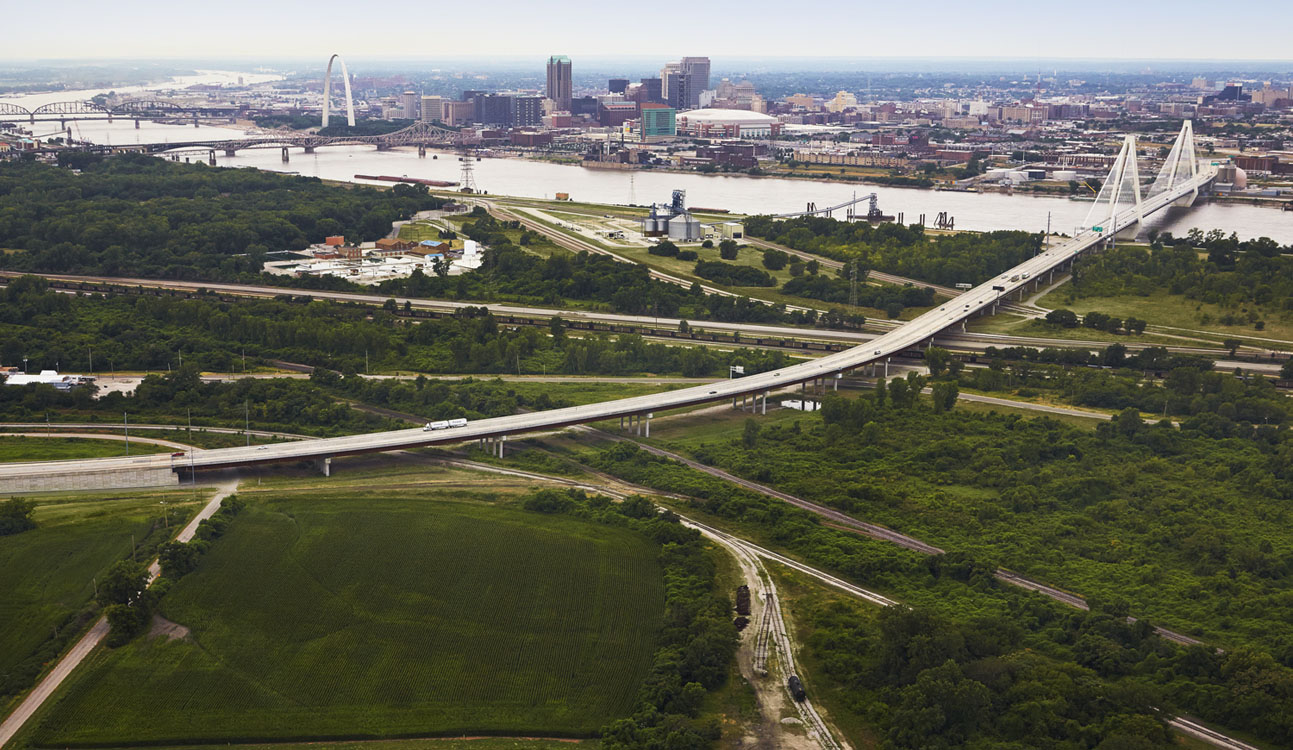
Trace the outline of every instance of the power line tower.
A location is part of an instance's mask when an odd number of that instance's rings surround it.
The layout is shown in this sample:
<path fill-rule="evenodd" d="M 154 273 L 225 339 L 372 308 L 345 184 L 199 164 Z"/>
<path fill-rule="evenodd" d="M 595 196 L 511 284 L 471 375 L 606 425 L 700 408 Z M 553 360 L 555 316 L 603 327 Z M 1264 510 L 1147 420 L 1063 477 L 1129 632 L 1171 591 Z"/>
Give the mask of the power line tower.
<path fill-rule="evenodd" d="M 849 267 L 850 283 L 850 293 L 849 302 L 850 306 L 855 307 L 858 305 L 858 264 L 859 260 L 854 258 Z"/>
<path fill-rule="evenodd" d="M 474 168 L 471 154 L 460 156 L 461 169 L 460 180 L 460 192 L 469 193 L 475 194 L 477 190 L 476 184 L 474 178 Z"/>

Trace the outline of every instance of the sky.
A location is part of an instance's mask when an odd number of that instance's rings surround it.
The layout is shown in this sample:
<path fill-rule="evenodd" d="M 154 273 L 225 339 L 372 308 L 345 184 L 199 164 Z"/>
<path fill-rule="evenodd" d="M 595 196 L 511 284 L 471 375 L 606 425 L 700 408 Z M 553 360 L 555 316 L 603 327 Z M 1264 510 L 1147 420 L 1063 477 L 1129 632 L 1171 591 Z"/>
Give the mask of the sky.
<path fill-rule="evenodd" d="M 404 0 L 358 3 L 347 0 L 228 0 L 198 3 L 190 0 L 54 0 L 57 16 L 38 23 L 0 23 L 0 59 L 18 63 L 56 59 L 165 58 L 310 59 L 337 52 L 350 59 L 568 55 L 572 56 L 650 55 L 664 60 L 686 55 L 757 57 L 930 57 L 1130 59 L 1287 60 L 1293 57 L 1288 35 L 1293 26 L 1293 2 L 1282 0 L 1070 0 L 915 0 L 911 2 L 852 2 L 837 0 L 784 0 L 700 1 L 680 4 L 614 0 L 499 0 L 444 2 Z"/>

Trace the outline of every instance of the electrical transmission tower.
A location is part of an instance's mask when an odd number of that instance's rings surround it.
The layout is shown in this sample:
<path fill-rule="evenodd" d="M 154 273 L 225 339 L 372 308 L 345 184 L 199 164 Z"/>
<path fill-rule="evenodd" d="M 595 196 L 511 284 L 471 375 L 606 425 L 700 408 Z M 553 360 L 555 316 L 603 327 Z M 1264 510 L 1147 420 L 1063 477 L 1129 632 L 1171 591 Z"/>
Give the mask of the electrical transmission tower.
<path fill-rule="evenodd" d="M 849 305 L 855 307 L 858 305 L 858 266 L 859 260 L 855 258 L 849 266 L 850 288 Z"/>
<path fill-rule="evenodd" d="M 460 192 L 475 194 L 477 191 L 476 184 L 474 178 L 474 169 L 471 155 L 469 154 L 464 156 L 460 156 L 461 169 L 460 180 Z"/>

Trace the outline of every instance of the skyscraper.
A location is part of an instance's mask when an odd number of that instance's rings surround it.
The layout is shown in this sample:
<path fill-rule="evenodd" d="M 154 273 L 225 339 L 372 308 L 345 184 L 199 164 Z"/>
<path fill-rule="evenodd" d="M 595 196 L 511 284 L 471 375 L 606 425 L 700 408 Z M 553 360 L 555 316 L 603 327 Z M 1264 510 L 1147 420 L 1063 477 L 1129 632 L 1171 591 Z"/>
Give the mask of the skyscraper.
<path fill-rule="evenodd" d="M 570 59 L 563 55 L 554 55 L 549 58 L 547 65 L 547 87 L 546 92 L 547 98 L 553 101 L 557 111 L 570 111 L 572 95 L 572 67 Z"/>
<path fill-rule="evenodd" d="M 679 65 L 681 72 L 687 76 L 687 107 L 694 108 L 699 107 L 700 93 L 709 89 L 710 69 L 711 65 L 709 57 L 683 57 Z"/>

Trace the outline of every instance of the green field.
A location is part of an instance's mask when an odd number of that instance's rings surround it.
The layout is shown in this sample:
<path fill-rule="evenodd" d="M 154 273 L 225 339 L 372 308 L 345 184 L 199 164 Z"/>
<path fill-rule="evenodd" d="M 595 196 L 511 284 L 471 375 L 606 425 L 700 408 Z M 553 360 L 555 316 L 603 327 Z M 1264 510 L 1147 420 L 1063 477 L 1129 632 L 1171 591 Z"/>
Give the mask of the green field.
<path fill-rule="evenodd" d="M 1243 317 L 1250 308 L 1246 305 L 1240 308 L 1234 306 L 1226 307 L 1163 292 L 1158 292 L 1145 296 L 1127 295 L 1072 298 L 1070 287 L 1061 287 L 1038 300 L 1037 305 L 1048 309 L 1067 308 L 1081 315 L 1096 311 L 1122 318 L 1137 317 L 1147 321 L 1152 325 L 1167 326 L 1211 333 L 1213 338 L 1254 338 L 1293 341 L 1293 313 L 1277 309 L 1274 305 L 1264 308 L 1255 305 L 1250 307 L 1266 325 L 1260 332 L 1250 323 L 1224 325 L 1219 321 L 1227 315 Z"/>
<path fill-rule="evenodd" d="M 13 694 L 26 688 L 43 668 L 94 615 L 88 608 L 94 591 L 94 581 L 113 561 L 129 557 L 132 543 L 158 542 L 171 531 L 162 527 L 160 502 L 166 501 L 172 512 L 171 529 L 198 507 L 192 494 L 138 492 L 131 494 L 115 493 L 111 498 L 88 494 L 40 498 L 34 516 L 38 528 L 0 539 L 0 706 Z"/>
<path fill-rule="evenodd" d="M 328 494 L 324 492 L 255 500 L 204 558 L 198 570 L 179 581 L 162 602 L 161 615 L 192 630 L 186 638 L 145 637 L 123 648 L 96 653 L 32 734 L 36 745 L 52 747 L 100 745 L 176 744 L 475 735 L 587 737 L 608 721 L 629 714 L 652 658 L 663 609 L 663 590 L 656 549 L 645 537 L 623 530 L 482 503 L 373 493 Z"/>
<path fill-rule="evenodd" d="M 0 462 L 13 462 L 126 456 L 126 445 L 125 441 L 92 439 L 48 437 L 0 436 Z M 130 447 L 131 455 L 140 455 L 171 451 L 170 447 L 131 440 Z"/>

